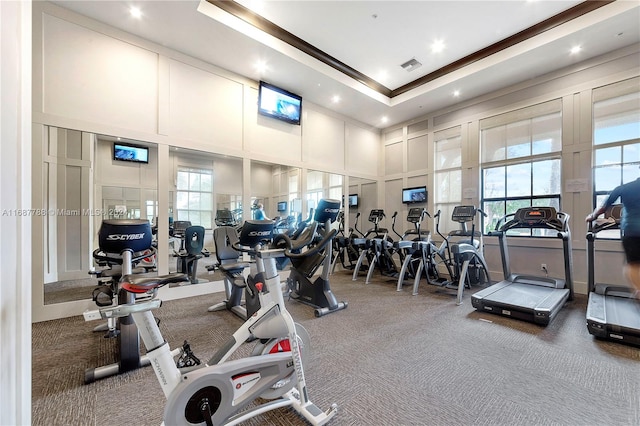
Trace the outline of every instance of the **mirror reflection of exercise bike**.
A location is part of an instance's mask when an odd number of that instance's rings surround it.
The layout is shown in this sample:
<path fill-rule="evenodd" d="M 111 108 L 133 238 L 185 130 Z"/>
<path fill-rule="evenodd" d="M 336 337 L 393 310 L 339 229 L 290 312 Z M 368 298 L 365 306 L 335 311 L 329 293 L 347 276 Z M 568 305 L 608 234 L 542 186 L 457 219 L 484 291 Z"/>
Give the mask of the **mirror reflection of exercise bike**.
<path fill-rule="evenodd" d="M 197 278 L 197 269 L 199 260 L 210 255 L 209 251 L 204 248 L 205 227 L 197 225 L 191 225 L 191 221 L 175 221 L 173 228 L 173 238 L 180 238 L 180 248 L 172 254 L 177 258 L 176 268 L 178 273 L 183 273 L 187 275 L 191 284 L 207 282 L 207 280 Z"/>
<path fill-rule="evenodd" d="M 426 280 L 428 284 L 456 291 L 457 298 L 456 305 L 462 304 L 463 293 L 465 288 L 470 289 L 473 284 L 483 284 L 491 282 L 488 267 L 483 255 L 483 237 L 482 232 L 476 230 L 476 220 L 478 215 L 487 216 L 482 210 L 471 205 L 462 205 L 454 207 L 451 220 L 459 224 L 459 229 L 451 231 L 445 236 L 440 230 L 441 211 L 436 214 L 436 230 L 442 239 L 440 246 L 431 243 L 419 247 L 423 260 L 419 265 L 413 288 L 413 295 L 417 295 L 422 271 L 426 268 Z M 440 267 L 445 267 L 447 277 L 440 275 Z M 471 222 L 471 229 L 467 226 Z"/>
<path fill-rule="evenodd" d="M 98 236 L 99 248 L 93 251 L 94 262 L 102 268 L 88 272 L 97 277 L 100 284 L 93 292 L 93 300 L 98 307 L 113 306 L 114 300 L 118 304 L 128 303 L 132 301 L 132 295 L 121 288 L 121 279 L 122 275 L 139 274 L 145 274 L 155 268 L 155 261 L 156 251 L 152 244 L 152 233 L 150 223 L 146 220 L 132 219 L 109 219 L 102 222 Z M 149 364 L 148 358 L 140 356 L 139 338 L 137 328 L 129 316 L 117 318 L 107 318 L 107 324 L 96 327 L 93 331 L 106 331 L 104 337 L 116 339 L 117 351 L 117 363 L 94 368 L 88 368 L 85 372 L 85 383 L 90 383 L 103 378 L 133 370 Z"/>
<path fill-rule="evenodd" d="M 258 296 L 257 292 L 248 285 L 245 275 L 245 270 L 251 267 L 252 262 L 244 261 L 240 260 L 241 252 L 234 248 L 240 240 L 236 226 L 220 226 L 214 230 L 213 234 L 217 264 L 207 267 L 209 271 L 217 269 L 223 273 L 223 280 L 225 292 L 225 301 L 213 305 L 208 308 L 209 312 L 219 311 L 225 309 L 230 311 L 243 320 L 247 320 L 252 315 L 260 308 Z"/>
<path fill-rule="evenodd" d="M 176 277 L 166 276 L 151 278 L 139 278 L 133 275 L 123 276 L 123 288 L 129 292 L 146 298 L 131 298 L 133 302 L 84 313 L 85 320 L 113 317 L 131 316 L 139 328 L 152 365 L 167 400 L 163 418 L 164 424 L 235 425 L 266 412 L 279 408 L 291 407 L 312 425 L 325 425 L 338 412 L 335 404 L 324 412 L 309 400 L 303 365 L 310 349 L 309 338 L 303 327 L 295 323 L 285 306 L 275 259 L 283 256 L 284 249 L 275 248 L 272 244 L 263 245 L 273 236 L 273 221 L 249 221 L 244 223 L 238 243 L 234 247 L 255 256 L 258 273 L 249 279 L 259 295 L 261 308 L 239 328 L 208 362 L 202 363 L 191 351 L 187 342 L 173 352 L 163 337 L 151 310 L 160 307 L 161 302 L 156 297 L 158 288 L 176 280 Z M 257 342 L 251 355 L 238 358 L 235 353 L 249 340 Z M 176 364 L 173 357 L 179 357 Z"/>
<path fill-rule="evenodd" d="M 595 281 L 595 242 L 598 238 L 598 234 L 604 235 L 608 232 L 613 233 L 612 237 L 620 238 L 620 223 L 622 215 L 622 205 L 618 204 L 610 207 L 604 212 L 604 217 L 589 223 L 589 228 L 586 236 L 587 242 L 587 257 L 589 297 L 586 316 L 588 332 L 598 338 L 636 346 L 640 346 L 640 303 L 635 298 L 635 289 L 629 286 L 609 284 Z"/>
<path fill-rule="evenodd" d="M 290 273 L 287 282 L 290 293 L 290 297 L 313 307 L 315 316 L 319 317 L 346 308 L 348 302 L 338 302 L 330 287 L 329 278 L 331 267 L 331 260 L 332 242 L 338 230 L 331 229 L 331 225 L 336 219 L 340 210 L 341 201 L 321 198 L 315 211 L 314 220 L 314 226 L 315 232 L 306 234 L 306 241 L 295 241 L 298 246 L 307 247 L 295 251 L 292 244 L 286 248 L 284 253 L 291 261 Z M 311 279 L 321 266 L 321 274 L 312 283 Z"/>

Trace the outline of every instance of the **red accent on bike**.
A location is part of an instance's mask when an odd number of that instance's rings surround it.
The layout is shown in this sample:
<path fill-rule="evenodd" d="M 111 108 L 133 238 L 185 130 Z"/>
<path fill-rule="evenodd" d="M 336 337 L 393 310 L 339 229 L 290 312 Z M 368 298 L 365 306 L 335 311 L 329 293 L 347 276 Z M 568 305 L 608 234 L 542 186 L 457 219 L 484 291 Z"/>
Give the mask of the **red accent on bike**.
<path fill-rule="evenodd" d="M 259 292 L 263 292 L 262 291 L 264 284 L 261 282 L 259 282 L 255 284 L 256 288 Z"/>
<path fill-rule="evenodd" d="M 291 351 L 291 347 L 290 342 L 288 339 L 284 339 L 277 344 L 273 346 L 269 353 L 271 354 L 276 353 L 283 352 L 287 352 Z"/>
<path fill-rule="evenodd" d="M 121 286 L 125 291 L 133 293 L 145 293 L 150 289 L 148 288 L 147 288 L 136 286 L 130 283 L 123 283 Z"/>

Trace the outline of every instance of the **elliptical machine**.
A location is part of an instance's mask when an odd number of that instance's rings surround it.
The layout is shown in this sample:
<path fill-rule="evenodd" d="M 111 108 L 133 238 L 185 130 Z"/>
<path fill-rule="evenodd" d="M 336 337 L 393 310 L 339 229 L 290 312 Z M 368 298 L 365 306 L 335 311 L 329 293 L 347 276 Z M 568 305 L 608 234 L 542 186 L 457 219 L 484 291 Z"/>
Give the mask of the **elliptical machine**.
<path fill-rule="evenodd" d="M 441 215 L 440 210 L 436 215 L 436 231 L 444 239 L 442 244 L 439 248 L 432 244 L 428 245 L 429 251 L 424 255 L 428 256 L 429 261 L 423 263 L 430 266 L 427 272 L 427 283 L 448 289 L 457 290 L 457 305 L 462 305 L 463 292 L 465 287 L 470 288 L 472 283 L 491 283 L 487 265 L 482 253 L 483 245 L 483 236 L 481 231 L 476 231 L 475 222 L 477 215 L 486 215 L 482 210 L 471 205 L 455 206 L 452 215 L 452 221 L 459 223 L 461 228 L 450 232 L 445 236 L 440 231 L 440 221 Z M 446 267 L 449 278 L 440 277 L 438 269 L 439 264 Z M 417 295 L 420 278 L 419 274 L 414 280 L 413 294 Z M 471 228 L 469 231 L 467 223 L 471 222 Z M 452 238 L 458 238 L 455 242 Z"/>
<path fill-rule="evenodd" d="M 400 235 L 395 231 L 395 227 L 391 227 L 401 239 L 394 243 L 394 247 L 399 254 L 402 264 L 398 277 L 397 286 L 397 291 L 401 291 L 404 284 L 405 277 L 414 278 L 429 268 L 424 268 L 425 256 L 425 252 L 428 250 L 431 243 L 431 232 L 428 230 L 422 230 L 421 225 L 425 216 L 430 216 L 426 208 L 419 208 L 415 207 L 409 209 L 407 216 L 407 221 L 413 224 L 415 228 L 405 231 L 404 235 Z M 419 267 L 421 272 L 417 272 Z"/>
<path fill-rule="evenodd" d="M 330 229 L 332 224 L 336 219 L 340 210 L 340 200 L 321 199 L 315 211 L 314 221 L 318 224 L 317 228 L 321 241 L 314 245 L 316 234 L 310 234 L 305 246 L 313 246 L 302 253 L 295 253 L 292 246 L 286 248 L 283 254 L 291 260 L 291 267 L 287 283 L 290 293 L 290 297 L 294 299 L 314 307 L 314 313 L 316 317 L 347 308 L 347 302 L 338 302 L 330 287 L 329 278 L 331 270 L 331 255 L 332 243 L 337 231 Z M 310 279 L 322 264 L 321 275 L 312 283 Z"/>
<path fill-rule="evenodd" d="M 145 268 L 133 268 L 145 259 L 155 256 L 156 251 L 152 244 L 152 233 L 150 224 L 148 220 L 133 219 L 110 219 L 103 221 L 99 231 L 98 238 L 99 248 L 93 251 L 93 257 L 97 264 L 109 268 L 103 270 L 89 272 L 96 275 L 102 284 L 93 291 L 93 299 L 98 307 L 112 306 L 115 298 L 118 304 L 134 303 L 135 299 L 134 295 L 121 289 L 122 277 L 136 273 L 140 274 L 146 272 Z M 133 370 L 149 364 L 149 358 L 140 355 L 139 337 L 137 327 L 130 316 L 107 318 L 107 327 L 96 327 L 96 331 L 108 330 L 104 338 L 117 338 L 118 359 L 116 363 L 99 367 L 86 369 L 84 383 L 88 384 L 103 378 Z"/>
<path fill-rule="evenodd" d="M 235 425 L 268 411 L 283 407 L 291 407 L 313 425 L 324 425 L 338 412 L 335 403 L 324 412 L 309 400 L 303 365 L 309 347 L 308 336 L 303 327 L 295 323 L 285 305 L 275 261 L 285 250 L 261 245 L 272 238 L 273 221 L 248 220 L 244 223 L 238 243 L 234 247 L 255 256 L 258 273 L 250 282 L 258 292 L 261 308 L 241 326 L 207 363 L 203 363 L 191 352 L 187 343 L 173 352 L 163 337 L 151 310 L 160 307 L 161 301 L 156 298 L 158 288 L 179 278 L 174 276 L 143 278 L 130 275 L 123 277 L 123 288 L 130 293 L 147 296 L 145 300 L 133 298 L 132 303 L 86 312 L 84 316 L 86 321 L 101 318 L 131 316 L 139 328 L 155 373 L 167 399 L 163 415 L 164 424 Z M 248 339 L 258 342 L 250 356 L 230 359 Z M 178 363 L 173 361 L 179 355 Z"/>

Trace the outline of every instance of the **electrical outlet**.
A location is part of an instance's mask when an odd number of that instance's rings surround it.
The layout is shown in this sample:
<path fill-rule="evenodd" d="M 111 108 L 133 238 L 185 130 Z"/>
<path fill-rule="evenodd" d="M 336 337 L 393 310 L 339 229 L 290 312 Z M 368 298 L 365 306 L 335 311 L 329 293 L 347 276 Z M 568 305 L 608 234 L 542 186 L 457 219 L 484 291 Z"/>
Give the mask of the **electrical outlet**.
<path fill-rule="evenodd" d="M 541 270 L 546 271 L 547 269 L 547 264 L 543 263 L 541 265 Z"/>

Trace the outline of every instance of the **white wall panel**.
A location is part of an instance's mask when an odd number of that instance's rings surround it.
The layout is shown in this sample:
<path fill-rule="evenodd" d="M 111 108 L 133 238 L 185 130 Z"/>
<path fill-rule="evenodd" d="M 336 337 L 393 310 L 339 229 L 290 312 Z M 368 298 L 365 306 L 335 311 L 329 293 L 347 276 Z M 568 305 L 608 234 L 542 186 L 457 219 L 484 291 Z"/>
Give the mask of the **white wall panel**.
<path fill-rule="evenodd" d="M 244 150 L 264 156 L 264 158 L 280 164 L 287 164 L 291 161 L 296 162 L 301 161 L 302 155 L 301 132 L 301 126 L 286 123 L 275 119 L 262 116 L 257 113 L 258 90 L 254 88 L 248 88 L 245 92 L 245 103 Z M 306 125 L 306 113 L 303 106 L 302 125 Z"/>
<path fill-rule="evenodd" d="M 43 91 L 42 96 L 44 113 L 67 117 L 124 128 L 153 133 L 157 132 L 157 122 L 158 54 L 148 51 L 52 16 L 43 14 Z"/>
<path fill-rule="evenodd" d="M 380 152 L 380 137 L 379 133 L 373 132 L 351 124 L 347 123 L 345 133 L 346 169 L 349 174 L 360 173 L 378 176 L 378 160 Z"/>
<path fill-rule="evenodd" d="M 169 135 L 174 137 L 204 141 L 206 145 L 231 147 L 240 150 L 242 146 L 242 97 L 243 88 L 242 84 L 177 61 L 170 61 L 169 82 L 169 114 L 170 118 Z"/>
<path fill-rule="evenodd" d="M 302 136 L 304 159 L 309 168 L 323 169 L 329 166 L 332 168 L 342 168 L 344 165 L 345 125 L 344 121 L 307 108 Z"/>

